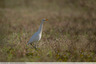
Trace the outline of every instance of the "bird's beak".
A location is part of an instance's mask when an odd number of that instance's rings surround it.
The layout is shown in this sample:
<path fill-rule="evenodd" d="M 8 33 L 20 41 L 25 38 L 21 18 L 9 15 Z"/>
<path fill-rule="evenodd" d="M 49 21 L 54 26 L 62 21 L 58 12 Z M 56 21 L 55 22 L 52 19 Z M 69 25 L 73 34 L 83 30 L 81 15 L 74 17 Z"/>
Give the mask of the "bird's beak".
<path fill-rule="evenodd" d="M 47 19 L 44 21 L 48 21 L 48 19 Z"/>

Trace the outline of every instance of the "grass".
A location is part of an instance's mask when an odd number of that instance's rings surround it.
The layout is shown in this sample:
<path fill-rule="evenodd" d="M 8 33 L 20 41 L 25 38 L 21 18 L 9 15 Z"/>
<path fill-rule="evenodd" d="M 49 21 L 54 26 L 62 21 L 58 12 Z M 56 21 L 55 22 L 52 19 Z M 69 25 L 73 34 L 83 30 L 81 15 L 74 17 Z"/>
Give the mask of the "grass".
<path fill-rule="evenodd" d="M 2 6 L 0 9 L 0 50 L 0 61 L 3 62 L 3 61 L 22 62 L 30 61 L 31 62 L 64 62 L 78 62 L 76 61 L 83 62 L 95 62 L 96 60 L 96 12 L 95 5 L 96 1 L 94 0 L 89 0 L 85 1 L 81 0 L 75 0 L 72 2 L 69 0 L 60 0 L 62 1 L 56 0 L 45 0 L 47 1 L 42 0 L 38 1 L 36 0 L 32 0 L 32 4 L 29 0 L 27 3 L 22 3 L 22 1 L 21 0 L 15 3 L 10 0 L 9 3 L 9 4 L 3 8 L 2 9 L 3 5 Z M 38 42 L 38 50 L 36 50 L 30 45 L 26 45 L 30 38 L 38 29 L 43 18 L 48 18 L 48 22 L 44 23 L 42 39 Z M 11 2 L 16 4 L 10 4 Z M 9 1 L 4 0 L 7 2 Z M 19 2 L 20 4 L 17 3 Z M 23 5 L 26 4 L 28 5 Z M 32 8 L 31 6 L 32 5 Z"/>

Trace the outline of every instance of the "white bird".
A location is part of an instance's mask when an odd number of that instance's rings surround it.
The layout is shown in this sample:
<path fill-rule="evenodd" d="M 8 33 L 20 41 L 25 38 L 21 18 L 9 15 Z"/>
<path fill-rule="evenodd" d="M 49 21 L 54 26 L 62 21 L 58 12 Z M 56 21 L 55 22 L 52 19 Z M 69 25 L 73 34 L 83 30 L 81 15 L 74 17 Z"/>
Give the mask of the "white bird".
<path fill-rule="evenodd" d="M 33 35 L 30 39 L 28 43 L 26 44 L 33 44 L 31 43 L 36 42 L 40 40 L 42 35 L 43 23 L 46 21 L 48 21 L 48 19 L 43 19 L 37 32 L 34 34 Z"/>

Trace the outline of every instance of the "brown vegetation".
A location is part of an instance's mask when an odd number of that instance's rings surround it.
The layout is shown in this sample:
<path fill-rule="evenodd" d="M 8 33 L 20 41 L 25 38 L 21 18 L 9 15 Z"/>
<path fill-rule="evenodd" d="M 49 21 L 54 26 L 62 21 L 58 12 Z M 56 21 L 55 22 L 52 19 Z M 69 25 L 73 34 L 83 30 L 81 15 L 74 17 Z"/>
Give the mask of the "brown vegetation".
<path fill-rule="evenodd" d="M 95 5 L 96 7 L 96 1 L 94 0 L 20 0 L 16 1 L 10 0 L 9 1 L 5 0 L 0 0 L 3 3 L 1 4 L 0 2 L 1 7 L 0 8 L 0 61 L 34 61 L 38 62 L 40 61 L 44 62 L 49 61 L 58 61 L 56 62 L 65 61 L 96 61 L 96 10 Z M 48 18 L 48 22 L 44 23 L 42 39 L 38 42 L 38 50 L 35 50 L 31 45 L 27 46 L 26 44 L 30 38 L 37 30 L 39 26 L 41 21 L 44 18 Z"/>

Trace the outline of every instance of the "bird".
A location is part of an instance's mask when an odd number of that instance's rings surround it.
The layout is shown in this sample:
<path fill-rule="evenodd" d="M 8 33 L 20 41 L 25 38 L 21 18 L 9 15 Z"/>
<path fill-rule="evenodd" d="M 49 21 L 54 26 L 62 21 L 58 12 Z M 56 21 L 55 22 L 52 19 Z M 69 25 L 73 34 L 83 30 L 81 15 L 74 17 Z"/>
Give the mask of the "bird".
<path fill-rule="evenodd" d="M 32 45 L 34 42 L 38 42 L 41 38 L 42 34 L 43 24 L 45 21 L 48 21 L 48 19 L 42 19 L 42 21 L 38 30 L 34 35 L 33 33 L 33 35 L 28 42 L 27 45 L 30 44 Z"/>

